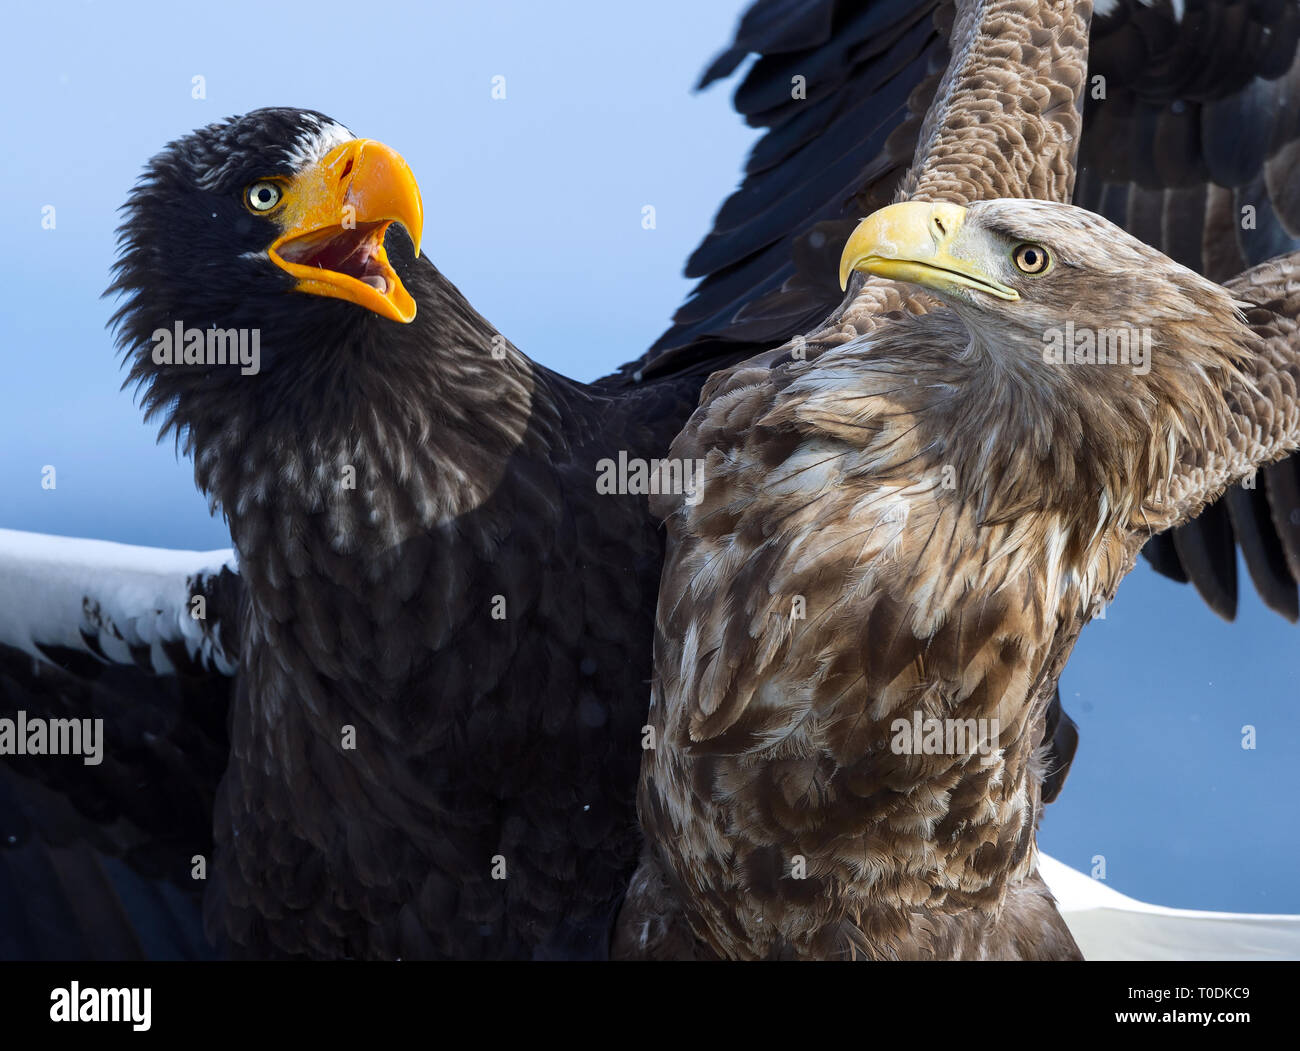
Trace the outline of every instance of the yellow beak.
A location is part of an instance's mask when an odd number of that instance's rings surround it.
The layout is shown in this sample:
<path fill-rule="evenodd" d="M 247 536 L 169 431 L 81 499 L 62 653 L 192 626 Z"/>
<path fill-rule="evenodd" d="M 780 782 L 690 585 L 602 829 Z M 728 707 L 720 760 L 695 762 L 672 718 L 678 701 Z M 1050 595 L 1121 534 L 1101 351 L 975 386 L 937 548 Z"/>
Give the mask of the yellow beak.
<path fill-rule="evenodd" d="M 410 236 L 418 257 L 422 231 L 422 204 L 418 185 L 402 156 L 380 142 L 358 139 L 342 144 L 283 184 L 283 204 L 275 218 L 283 234 L 273 242 L 268 253 L 273 263 L 298 279 L 295 291 L 347 300 L 389 319 L 405 323 L 414 319 L 417 306 L 388 261 L 383 241 L 390 223 L 399 222 Z"/>
<path fill-rule="evenodd" d="M 902 202 L 878 210 L 859 224 L 847 242 L 840 263 L 841 288 L 846 288 L 851 273 L 856 270 L 918 285 L 938 291 L 951 291 L 954 287 L 973 288 L 1005 300 L 1019 300 L 1019 292 L 990 276 L 985 265 L 953 248 L 967 217 L 966 208 L 950 203 Z"/>

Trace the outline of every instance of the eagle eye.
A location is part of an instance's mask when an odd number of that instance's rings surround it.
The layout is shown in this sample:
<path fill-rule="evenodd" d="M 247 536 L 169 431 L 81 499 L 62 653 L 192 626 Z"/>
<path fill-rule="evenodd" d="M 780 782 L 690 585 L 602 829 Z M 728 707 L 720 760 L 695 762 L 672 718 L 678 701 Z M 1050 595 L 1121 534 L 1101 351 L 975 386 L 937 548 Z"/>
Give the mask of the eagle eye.
<path fill-rule="evenodd" d="M 1051 257 L 1047 250 L 1040 245 L 1029 243 L 1022 243 L 1015 248 L 1012 254 L 1013 260 L 1018 269 L 1027 275 L 1040 275 L 1048 269 L 1051 263 Z"/>
<path fill-rule="evenodd" d="M 264 214 L 274 209 L 279 203 L 282 197 L 282 191 L 279 185 L 272 181 L 262 180 L 252 184 L 246 189 L 245 198 L 248 208 L 255 213 Z"/>

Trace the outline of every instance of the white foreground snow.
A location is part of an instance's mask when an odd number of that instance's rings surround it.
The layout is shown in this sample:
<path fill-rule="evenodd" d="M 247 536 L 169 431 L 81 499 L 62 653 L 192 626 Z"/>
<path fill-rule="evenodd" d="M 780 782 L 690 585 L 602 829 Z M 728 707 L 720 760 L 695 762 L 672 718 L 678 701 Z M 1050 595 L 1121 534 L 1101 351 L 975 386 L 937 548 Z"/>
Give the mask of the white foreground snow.
<path fill-rule="evenodd" d="M 1058 908 L 1087 960 L 1211 960 L 1300 959 L 1300 915 L 1243 914 L 1169 908 L 1132 899 L 1040 852 L 1039 870 L 1057 900 Z"/>

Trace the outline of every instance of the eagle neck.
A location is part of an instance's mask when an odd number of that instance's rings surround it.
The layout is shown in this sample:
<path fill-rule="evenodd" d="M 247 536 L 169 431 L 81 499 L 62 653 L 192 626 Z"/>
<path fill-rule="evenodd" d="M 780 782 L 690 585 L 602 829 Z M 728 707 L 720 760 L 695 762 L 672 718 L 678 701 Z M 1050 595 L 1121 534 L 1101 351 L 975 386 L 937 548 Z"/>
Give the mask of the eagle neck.
<path fill-rule="evenodd" d="M 937 358 L 919 372 L 929 380 L 919 385 L 912 408 L 925 423 L 932 459 L 948 473 L 963 502 L 976 510 L 977 521 L 989 527 L 1037 516 L 1053 522 L 1053 529 L 1066 538 L 1067 558 L 1084 558 L 1084 548 L 1127 511 L 1125 494 L 1134 492 L 1134 474 L 1142 469 L 1133 451 L 1147 446 L 1147 418 L 1137 398 L 1127 398 L 1097 386 L 1095 377 L 1044 364 L 1035 348 L 990 341 L 981 331 L 964 327 L 944 342 L 935 342 Z M 901 358 L 898 368 L 916 374 L 916 359 Z"/>
<path fill-rule="evenodd" d="M 419 592 L 429 586 L 432 559 L 451 573 L 485 559 L 509 532 L 501 520 L 502 492 L 513 494 L 511 513 L 542 521 L 557 505 L 540 482 L 521 487 L 506 480 L 525 465 L 548 461 L 564 444 L 560 408 L 551 380 L 475 312 L 440 275 L 435 283 L 424 279 L 417 321 L 408 327 L 368 326 L 344 335 L 303 362 L 289 384 L 247 399 L 223 418 L 207 417 L 189 428 L 198 483 L 227 517 L 249 595 L 250 639 L 264 640 L 285 659 L 365 687 L 365 703 L 401 692 L 419 661 L 418 649 L 452 630 L 471 612 L 456 602 L 419 604 Z M 407 628 L 412 645 L 403 649 L 384 641 Z M 388 666 L 377 669 L 367 653 L 385 654 Z"/>

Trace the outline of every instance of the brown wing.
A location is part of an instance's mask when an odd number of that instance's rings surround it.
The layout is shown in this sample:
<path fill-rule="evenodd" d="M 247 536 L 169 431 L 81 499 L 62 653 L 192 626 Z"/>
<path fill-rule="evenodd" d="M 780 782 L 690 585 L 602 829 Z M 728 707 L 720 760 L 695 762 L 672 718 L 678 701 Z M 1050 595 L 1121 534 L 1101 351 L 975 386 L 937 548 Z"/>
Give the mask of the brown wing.
<path fill-rule="evenodd" d="M 1300 153 L 1300 7 L 1290 0 L 1190 1 L 1180 19 L 1165 0 L 1150 5 L 1122 0 L 1094 23 L 1083 134 L 1074 202 L 1104 215 L 1183 264 L 1221 283 L 1248 266 L 1300 247 L 1300 185 L 1293 176 Z M 1255 490 L 1235 488 L 1188 524 L 1152 539 L 1142 552 L 1155 569 L 1177 581 L 1191 581 L 1215 613 L 1232 620 L 1237 604 L 1237 546 L 1263 600 L 1293 622 L 1300 616 L 1295 568 L 1300 565 L 1300 465 L 1289 461 L 1270 467 Z"/>
<path fill-rule="evenodd" d="M 1222 427 L 1208 428 L 1200 439 L 1182 448 L 1168 489 L 1169 500 L 1159 507 L 1160 521 L 1174 525 L 1199 512 L 1208 500 L 1216 499 L 1224 488 L 1246 477 L 1251 464 L 1270 463 L 1296 448 L 1300 425 L 1300 251 L 1258 265 L 1230 280 L 1226 285 L 1242 305 L 1247 320 L 1258 340 L 1254 354 L 1242 364 L 1243 376 L 1226 391 L 1227 414 Z M 1288 458 L 1263 469 L 1266 481 L 1292 465 Z M 1280 532 L 1289 530 L 1289 520 L 1275 522 Z M 1286 562 L 1289 572 L 1300 567 L 1295 562 Z M 1243 491 L 1252 495 L 1260 491 L 1258 486 Z"/>

